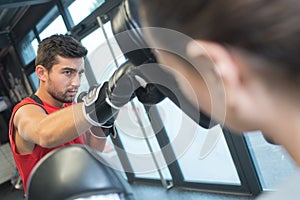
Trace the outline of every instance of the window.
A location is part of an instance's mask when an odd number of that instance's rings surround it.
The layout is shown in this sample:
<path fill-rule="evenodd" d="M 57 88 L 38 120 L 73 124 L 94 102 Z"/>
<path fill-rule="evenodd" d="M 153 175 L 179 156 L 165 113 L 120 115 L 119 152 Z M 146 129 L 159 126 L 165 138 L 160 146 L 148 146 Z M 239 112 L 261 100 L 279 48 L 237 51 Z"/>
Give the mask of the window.
<path fill-rule="evenodd" d="M 88 49 L 88 53 L 87 57 L 92 69 L 93 73 L 95 74 L 96 80 L 98 84 L 108 79 L 116 69 L 117 67 L 114 61 L 114 59 L 110 50 L 107 42 L 103 32 L 101 28 L 98 28 L 83 39 L 81 41 L 84 46 Z M 126 60 L 118 46 L 116 41 L 114 40 L 110 22 L 107 22 L 103 27 L 106 32 L 110 45 L 112 46 L 113 52 L 116 57 L 118 66 L 122 64 Z"/>
<path fill-rule="evenodd" d="M 74 23 L 74 25 L 76 25 L 80 22 L 86 17 L 90 14 L 97 8 L 105 2 L 105 0 L 75 0 L 68 8 Z"/>
<path fill-rule="evenodd" d="M 274 145 L 267 142 L 260 131 L 253 131 L 255 132 L 250 132 L 246 134 L 247 143 L 253 158 L 264 190 L 272 190 L 276 188 L 281 181 L 290 176 L 295 172 L 296 166 L 294 162 L 283 148 L 279 145 Z"/>
<path fill-rule="evenodd" d="M 37 29 L 40 34 L 39 35 L 40 39 L 42 40 L 51 35 L 56 34 L 63 34 L 67 33 L 67 30 L 64 22 L 61 15 L 60 16 L 57 8 L 56 6 L 36 25 Z"/>
<path fill-rule="evenodd" d="M 139 179 L 161 179 L 157 170 L 160 170 L 165 180 L 171 180 L 172 176 L 169 171 L 168 165 L 177 160 L 185 183 L 179 186 L 198 188 L 202 187 L 196 184 L 207 184 L 224 185 L 224 189 L 227 185 L 231 185 L 228 190 L 239 187 L 243 187 L 230 151 L 222 130 L 220 125 L 208 130 L 201 127 L 193 121 L 185 114 L 170 100 L 166 99 L 158 104 L 157 108 L 162 121 L 165 129 L 170 142 L 167 146 L 172 146 L 175 153 L 175 159 L 166 161 L 166 158 L 171 154 L 164 154 L 162 149 L 159 145 L 155 134 L 160 134 L 154 131 L 147 114 L 142 104 L 135 98 L 133 102 L 135 107 L 130 103 L 122 107 L 115 123 L 121 140 L 136 178 Z M 135 108 L 142 123 L 140 124 L 134 111 Z M 147 136 L 143 135 L 143 130 Z M 149 140 L 150 148 L 147 143 Z M 191 183 L 196 185 L 189 186 Z M 157 164 L 153 160 L 156 159 Z"/>
<path fill-rule="evenodd" d="M 122 107 L 115 123 L 119 135 L 118 139 L 122 142 L 122 156 L 124 152 L 127 158 L 126 162 L 130 163 L 130 168 L 124 170 L 126 172 L 133 173 L 135 179 L 146 179 L 157 180 L 161 179 L 158 169 L 160 169 L 164 179 L 169 180 L 173 178 L 176 174 L 176 170 L 183 175 L 182 180 L 184 183 L 180 185 L 189 188 L 204 188 L 208 190 L 221 190 L 227 192 L 233 192 L 250 193 L 245 183 L 245 177 L 239 177 L 243 174 L 237 155 L 233 159 L 232 150 L 228 147 L 233 144 L 228 144 L 220 125 L 211 130 L 204 129 L 195 123 L 170 101 L 166 100 L 160 103 L 157 107 L 164 124 L 167 133 L 166 137 L 170 140 L 175 152 L 175 163 L 178 159 L 178 168 L 172 173 L 166 160 L 166 156 L 163 152 L 149 119 L 143 105 L 136 99 Z M 86 65 L 86 75 L 89 82 L 94 78 L 94 83 L 98 84 L 108 79 L 116 69 L 119 66 L 127 60 L 124 56 L 113 36 L 111 28 L 110 22 L 106 22 L 103 27 L 108 39 L 106 39 L 101 27 L 95 30 L 81 40 L 82 44 L 89 50 L 87 57 L 89 65 Z M 139 116 L 143 123 L 142 127 L 136 122 Z M 134 105 L 138 111 L 138 117 L 135 115 Z M 188 144 L 180 145 L 186 139 L 188 139 Z M 143 134 L 143 130 L 146 131 L 147 139 Z M 113 57 L 110 47 L 112 47 L 114 56 Z M 181 137 L 185 134 L 191 137 Z M 119 165 L 121 168 L 127 164 Z M 253 172 L 247 173 L 252 175 Z M 246 150 L 245 146 L 242 147 Z"/>
<path fill-rule="evenodd" d="M 24 66 L 28 65 L 29 63 L 35 59 L 38 45 L 38 42 L 34 35 L 33 31 L 32 31 L 28 33 L 19 44 L 18 46 L 18 50 L 20 53 L 22 61 Z"/>
<path fill-rule="evenodd" d="M 59 16 L 50 24 L 49 25 L 49 26 L 40 33 L 40 39 L 43 40 L 45 38 L 54 34 L 63 34 L 67 33 L 67 30 L 64 24 L 63 20 L 61 16 Z"/>
<path fill-rule="evenodd" d="M 34 72 L 30 74 L 29 79 L 31 83 L 33 86 L 33 91 L 36 91 L 39 85 L 39 80 L 35 72 L 34 70 Z"/>
<path fill-rule="evenodd" d="M 171 176 L 159 145 L 156 139 L 154 131 L 149 120 L 145 109 L 143 105 L 135 98 L 132 102 L 127 104 L 121 108 L 120 112 L 116 120 L 115 124 L 129 160 L 133 171 L 128 171 L 132 169 L 124 169 L 128 172 L 135 173 L 136 177 L 144 179 L 144 178 L 151 179 L 160 179 L 160 175 L 158 170 L 160 170 L 164 179 L 170 180 Z M 134 108 L 136 111 L 135 113 Z"/>

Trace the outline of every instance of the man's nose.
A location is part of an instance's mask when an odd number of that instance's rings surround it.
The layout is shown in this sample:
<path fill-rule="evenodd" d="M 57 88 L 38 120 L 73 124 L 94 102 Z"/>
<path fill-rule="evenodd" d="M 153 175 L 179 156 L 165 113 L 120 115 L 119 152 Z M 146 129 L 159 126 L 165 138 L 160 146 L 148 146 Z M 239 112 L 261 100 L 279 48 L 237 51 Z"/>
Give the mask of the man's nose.
<path fill-rule="evenodd" d="M 81 75 L 80 74 L 76 74 L 72 80 L 72 85 L 78 87 L 80 86 L 81 79 Z"/>

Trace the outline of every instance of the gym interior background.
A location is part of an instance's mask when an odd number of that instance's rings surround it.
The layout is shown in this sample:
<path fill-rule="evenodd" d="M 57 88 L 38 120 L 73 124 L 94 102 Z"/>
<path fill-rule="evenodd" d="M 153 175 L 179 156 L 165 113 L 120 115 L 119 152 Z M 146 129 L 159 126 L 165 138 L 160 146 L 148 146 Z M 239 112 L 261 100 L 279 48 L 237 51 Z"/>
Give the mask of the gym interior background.
<path fill-rule="evenodd" d="M 271 191 L 276 189 L 278 183 L 289 177 L 296 168 L 294 163 L 283 149 L 279 146 L 268 143 L 259 130 L 251 133 L 237 134 L 218 125 L 210 129 L 205 129 L 193 121 L 171 101 L 167 99 L 152 108 L 146 107 L 136 99 L 122 108 L 115 125 L 119 135 L 116 140 L 109 139 L 107 147 L 102 155 L 113 161 L 115 169 L 122 172 L 140 199 L 153 199 L 153 191 L 158 192 L 158 198 L 171 199 L 196 199 L 200 198 L 213 199 L 250 199 L 263 191 Z M 82 80 L 80 91 L 87 91 L 89 87 L 105 81 L 126 59 L 114 38 L 111 23 L 112 16 L 123 0 L 34 0 L 30 1 L 18 0 L 0 1 L 0 128 L 0 185 L 6 185 L 11 182 L 15 172 L 15 167 L 8 142 L 8 122 L 12 107 L 23 98 L 33 93 L 38 88 L 38 80 L 34 71 L 34 61 L 38 44 L 41 40 L 55 33 L 62 34 L 70 34 L 82 42 L 89 52 L 86 61 L 86 70 Z M 186 145 L 179 148 L 178 141 L 183 135 L 189 135 Z M 153 117 L 158 120 L 158 125 L 151 122 L 148 117 Z M 162 126 L 158 135 L 155 131 L 156 126 Z M 154 116 L 149 116 L 149 109 L 154 110 Z M 167 144 L 169 150 L 164 149 Z M 110 47 L 114 46 L 113 53 Z"/>

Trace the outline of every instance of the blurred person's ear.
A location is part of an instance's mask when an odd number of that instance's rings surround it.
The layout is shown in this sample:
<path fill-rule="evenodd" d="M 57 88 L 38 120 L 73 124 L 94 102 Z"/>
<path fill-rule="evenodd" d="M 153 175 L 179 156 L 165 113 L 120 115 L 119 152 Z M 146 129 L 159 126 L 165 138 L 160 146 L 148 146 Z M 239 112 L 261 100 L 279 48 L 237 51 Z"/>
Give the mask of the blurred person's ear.
<path fill-rule="evenodd" d="M 214 42 L 199 40 L 195 40 L 188 44 L 187 49 L 187 55 L 193 62 L 197 62 L 201 57 L 206 56 L 210 59 L 213 64 L 214 76 L 222 82 L 225 94 L 226 109 L 227 114 L 233 114 L 235 115 L 226 116 L 230 118 L 230 122 L 234 118 L 242 115 L 251 114 L 248 112 L 253 112 L 255 107 L 257 91 L 256 89 L 257 83 L 252 79 L 255 79 L 249 67 L 245 67 L 245 62 L 240 59 L 234 54 L 235 52 L 230 50 L 224 46 L 220 44 Z M 216 88 L 220 86 L 220 84 L 215 86 Z"/>
<path fill-rule="evenodd" d="M 241 80 L 241 76 L 239 66 L 237 66 L 232 57 L 229 51 L 221 45 L 213 42 L 199 40 L 195 40 L 187 46 L 187 54 L 190 58 L 196 62 L 205 56 L 209 58 L 213 64 L 214 75 L 216 79 L 221 79 L 222 82 L 226 91 L 226 96 L 230 96 L 238 90 L 239 90 Z M 226 102 L 229 103 L 231 102 Z"/>

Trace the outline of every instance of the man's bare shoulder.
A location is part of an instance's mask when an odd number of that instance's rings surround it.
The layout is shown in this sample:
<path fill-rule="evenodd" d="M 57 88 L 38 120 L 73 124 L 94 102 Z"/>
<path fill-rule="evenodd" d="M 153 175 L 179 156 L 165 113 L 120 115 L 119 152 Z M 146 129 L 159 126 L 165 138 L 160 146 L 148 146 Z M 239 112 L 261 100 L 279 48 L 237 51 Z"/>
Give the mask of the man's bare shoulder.
<path fill-rule="evenodd" d="M 22 106 L 16 111 L 13 121 L 15 126 L 15 128 L 19 127 L 20 123 L 25 123 L 29 122 L 34 123 L 37 121 L 35 120 L 40 120 L 47 115 L 45 111 L 41 106 L 34 104 L 26 104 Z"/>
<path fill-rule="evenodd" d="M 27 104 L 23 105 L 17 110 L 13 119 L 14 125 L 14 138 L 16 146 L 18 153 L 23 154 L 27 154 L 32 152 L 34 148 L 35 144 L 35 143 L 32 139 L 33 137 L 28 133 L 32 132 L 30 130 L 34 129 L 42 118 L 46 116 L 46 113 L 42 107 L 38 105 L 34 104 Z"/>

